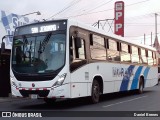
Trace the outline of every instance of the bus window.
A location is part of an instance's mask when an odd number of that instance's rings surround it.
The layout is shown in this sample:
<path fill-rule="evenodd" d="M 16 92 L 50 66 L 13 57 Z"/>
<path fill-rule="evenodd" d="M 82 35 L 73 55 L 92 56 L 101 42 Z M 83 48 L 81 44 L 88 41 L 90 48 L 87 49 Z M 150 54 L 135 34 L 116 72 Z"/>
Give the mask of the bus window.
<path fill-rule="evenodd" d="M 106 60 L 106 50 L 104 42 L 104 38 L 96 35 L 93 35 L 93 45 L 90 45 L 91 57 L 93 59 L 102 60 Z"/>
<path fill-rule="evenodd" d="M 147 64 L 147 63 L 146 50 L 142 48 L 141 49 L 141 53 L 140 60 L 142 64 Z"/>
<path fill-rule="evenodd" d="M 120 55 L 119 50 L 118 46 L 119 48 L 119 43 L 114 40 L 110 39 L 108 41 L 109 46 L 108 44 L 109 48 L 108 50 L 107 48 L 107 59 L 113 61 L 120 61 Z"/>
<path fill-rule="evenodd" d="M 157 61 L 156 52 L 153 52 L 153 57 L 154 65 L 157 65 Z"/>
<path fill-rule="evenodd" d="M 139 59 L 138 48 L 134 46 L 132 46 L 132 63 L 139 63 Z"/>
<path fill-rule="evenodd" d="M 72 44 L 70 44 L 70 68 L 71 72 L 87 63 L 86 57 L 85 46 L 85 41 L 83 39 L 79 39 L 81 40 L 81 47 L 79 48 L 77 48 L 75 44 L 76 43 L 75 39 L 76 40 L 72 35 L 72 38 L 70 42 L 72 42 Z"/>
<path fill-rule="evenodd" d="M 121 43 L 121 61 L 124 62 L 131 62 L 131 56 L 130 52 L 131 52 L 129 45 L 125 44 L 126 43 Z"/>
<path fill-rule="evenodd" d="M 148 65 L 153 65 L 153 56 L 152 53 L 153 55 L 152 51 L 148 51 Z"/>
<path fill-rule="evenodd" d="M 76 56 L 79 56 L 79 59 L 85 59 L 85 50 L 84 41 L 85 40 L 81 39 L 81 44 L 82 44 L 81 48 L 78 49 L 78 54 L 77 52 L 78 55 Z"/>

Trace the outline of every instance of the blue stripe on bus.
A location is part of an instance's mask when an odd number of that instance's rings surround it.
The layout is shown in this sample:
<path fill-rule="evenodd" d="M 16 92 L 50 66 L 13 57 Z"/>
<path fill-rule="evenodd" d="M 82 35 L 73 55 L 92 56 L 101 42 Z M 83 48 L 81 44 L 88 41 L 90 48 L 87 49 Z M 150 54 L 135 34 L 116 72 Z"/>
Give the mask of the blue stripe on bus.
<path fill-rule="evenodd" d="M 132 82 L 131 89 L 129 90 L 137 89 L 137 88 L 139 77 L 141 73 L 143 66 L 139 66 L 135 74 Z"/>
<path fill-rule="evenodd" d="M 132 74 L 133 70 L 135 66 L 134 65 L 130 65 L 126 71 L 125 70 L 125 75 L 124 76 L 120 87 L 120 91 L 124 91 L 128 90 L 128 86 L 130 78 Z"/>
<path fill-rule="evenodd" d="M 144 76 L 144 86 L 145 86 L 148 74 L 148 73 L 150 69 L 150 67 L 146 67 L 146 68 L 143 74 Z"/>

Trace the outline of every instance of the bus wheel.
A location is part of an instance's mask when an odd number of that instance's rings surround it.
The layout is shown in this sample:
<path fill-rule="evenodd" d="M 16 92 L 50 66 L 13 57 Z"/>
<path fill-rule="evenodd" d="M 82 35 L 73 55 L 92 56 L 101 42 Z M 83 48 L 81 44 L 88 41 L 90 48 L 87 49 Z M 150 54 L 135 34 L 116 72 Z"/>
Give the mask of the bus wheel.
<path fill-rule="evenodd" d="M 159 85 L 160 83 L 160 79 L 158 79 L 158 81 L 157 85 Z"/>
<path fill-rule="evenodd" d="M 44 98 L 44 100 L 46 103 L 50 105 L 55 103 L 56 99 L 48 98 Z"/>
<path fill-rule="evenodd" d="M 91 99 L 92 103 L 98 103 L 99 102 L 100 94 L 100 86 L 97 80 L 94 80 L 92 86 Z"/>
<path fill-rule="evenodd" d="M 143 93 L 144 85 L 143 78 L 140 78 L 139 88 L 138 89 L 138 93 L 141 94 Z"/>

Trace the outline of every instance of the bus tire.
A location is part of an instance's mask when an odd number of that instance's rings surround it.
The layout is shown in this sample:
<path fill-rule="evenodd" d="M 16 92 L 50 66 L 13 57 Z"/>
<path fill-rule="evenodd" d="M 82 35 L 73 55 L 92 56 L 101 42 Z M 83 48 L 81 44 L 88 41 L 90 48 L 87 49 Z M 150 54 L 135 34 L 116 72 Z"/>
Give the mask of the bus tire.
<path fill-rule="evenodd" d="M 142 76 L 140 79 L 138 91 L 138 94 L 142 94 L 143 92 L 144 86 L 144 82 Z"/>
<path fill-rule="evenodd" d="M 92 88 L 91 95 L 91 102 L 94 103 L 98 103 L 99 102 L 100 94 L 100 86 L 97 80 L 93 80 Z"/>
<path fill-rule="evenodd" d="M 51 105 L 55 103 L 56 99 L 48 98 L 44 98 L 45 103 Z"/>

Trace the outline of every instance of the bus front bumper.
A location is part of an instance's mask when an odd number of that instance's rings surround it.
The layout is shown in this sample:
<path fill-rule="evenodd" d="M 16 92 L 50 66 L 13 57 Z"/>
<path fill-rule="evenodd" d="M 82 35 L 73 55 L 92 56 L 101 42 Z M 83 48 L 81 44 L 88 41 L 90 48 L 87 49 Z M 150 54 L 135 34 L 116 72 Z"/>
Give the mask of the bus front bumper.
<path fill-rule="evenodd" d="M 70 98 L 70 95 L 69 94 L 65 94 L 68 93 L 65 91 L 69 91 L 66 89 L 69 89 L 69 84 L 67 84 L 54 88 L 53 87 L 47 88 L 43 87 L 45 88 L 22 88 L 24 87 L 20 88 L 14 87 L 12 85 L 12 96 L 15 97 L 29 97 L 33 99 L 46 98 L 59 98 L 61 99 L 66 98 Z"/>

